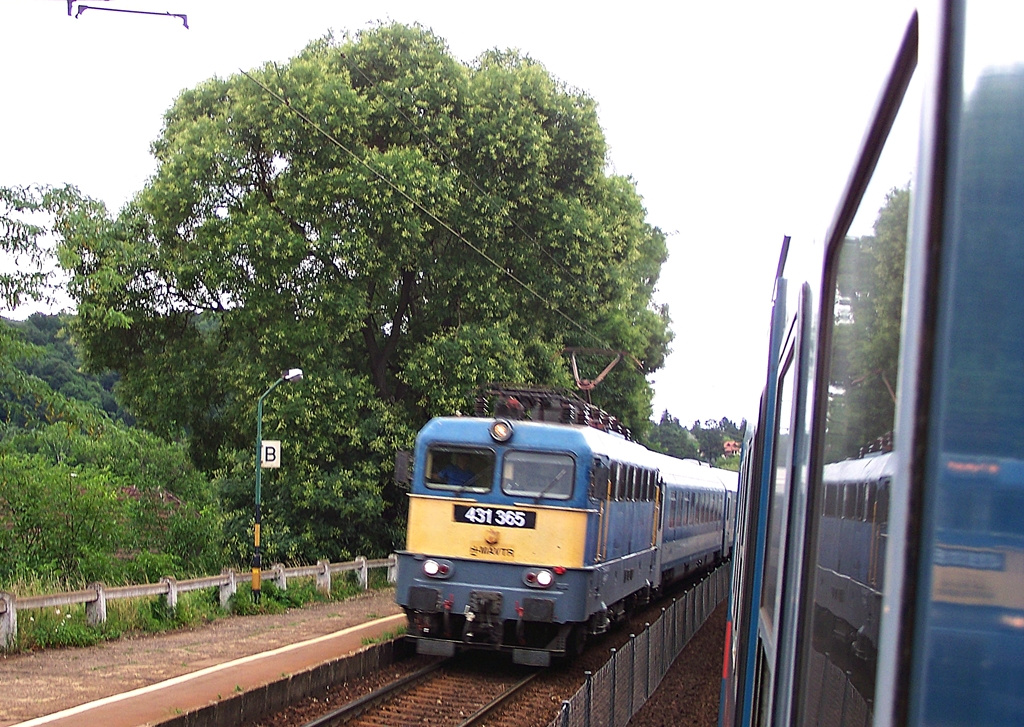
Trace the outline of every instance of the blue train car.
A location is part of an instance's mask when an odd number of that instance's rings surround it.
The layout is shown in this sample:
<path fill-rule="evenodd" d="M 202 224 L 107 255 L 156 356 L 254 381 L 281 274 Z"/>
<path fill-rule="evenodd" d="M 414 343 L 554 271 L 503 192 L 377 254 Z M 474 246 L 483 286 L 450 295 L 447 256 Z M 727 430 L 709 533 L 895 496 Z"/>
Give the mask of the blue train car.
<path fill-rule="evenodd" d="M 736 475 L 690 460 L 680 460 L 654 453 L 620 434 L 584 424 L 562 423 L 537 407 L 534 418 L 452 417 L 433 419 L 418 434 L 413 460 L 406 549 L 398 552 L 397 603 L 405 609 L 419 653 L 447 655 L 461 649 L 507 650 L 518 663 L 547 665 L 551 656 L 578 653 L 589 635 L 603 633 L 634 604 L 645 602 L 668 582 L 717 563 L 730 556 L 735 512 Z"/>
<path fill-rule="evenodd" d="M 1014 725 L 1024 723 L 1024 296 L 1020 295 L 1024 274 L 1024 47 L 1007 28 L 1018 27 L 1009 5 L 948 0 L 914 12 L 821 250 L 803 239 L 785 240 L 776 282 L 765 386 L 756 423 L 745 438 L 720 719 L 722 725 Z"/>

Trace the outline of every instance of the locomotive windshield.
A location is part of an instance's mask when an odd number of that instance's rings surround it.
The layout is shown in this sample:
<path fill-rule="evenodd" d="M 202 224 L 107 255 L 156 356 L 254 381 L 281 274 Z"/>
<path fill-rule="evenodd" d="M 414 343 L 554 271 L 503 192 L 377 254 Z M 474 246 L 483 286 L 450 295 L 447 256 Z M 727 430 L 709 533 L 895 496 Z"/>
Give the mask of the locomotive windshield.
<path fill-rule="evenodd" d="M 459 447 L 432 446 L 427 451 L 425 484 L 429 489 L 449 490 L 464 492 L 485 493 L 491 490 L 493 477 L 495 456 L 494 452 L 486 449 Z"/>
<path fill-rule="evenodd" d="M 572 496 L 574 476 L 574 459 L 566 454 L 514 451 L 505 454 L 502 471 L 502 491 L 510 496 L 522 495 L 539 498 L 568 499 Z"/>

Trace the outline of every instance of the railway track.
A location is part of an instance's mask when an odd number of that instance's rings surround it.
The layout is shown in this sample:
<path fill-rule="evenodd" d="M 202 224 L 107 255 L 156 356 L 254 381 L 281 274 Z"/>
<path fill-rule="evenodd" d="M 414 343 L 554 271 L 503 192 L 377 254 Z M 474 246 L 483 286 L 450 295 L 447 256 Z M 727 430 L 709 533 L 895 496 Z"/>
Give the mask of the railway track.
<path fill-rule="evenodd" d="M 352 727 L 394 727 L 425 724 L 464 727 L 479 724 L 485 716 L 508 700 L 537 676 L 540 672 L 508 664 L 497 665 L 469 654 L 429 665 L 312 721 L 305 723 L 304 727 L 336 727 L 343 724 Z"/>
<path fill-rule="evenodd" d="M 338 689 L 341 694 L 327 694 L 298 703 L 288 710 L 244 725 L 250 727 L 307 727 L 332 724 L 366 725 L 436 724 L 447 725 L 473 724 L 469 719 L 486 700 L 482 698 L 472 700 L 476 703 L 449 710 L 459 692 L 481 692 L 486 688 L 497 697 L 499 690 L 476 681 L 485 673 L 510 683 L 515 678 L 508 660 L 490 652 L 466 652 L 453 659 L 436 662 L 434 669 L 454 669 L 451 662 L 470 664 L 474 681 L 464 687 L 451 680 L 435 695 L 410 704 L 414 717 L 402 716 L 381 704 L 388 694 L 407 690 L 409 684 L 424 677 L 412 675 L 417 671 L 428 672 L 421 656 L 419 665 L 401 669 L 397 664 L 390 680 L 369 676 L 362 687 L 355 683 Z M 662 601 L 649 604 L 631 613 L 626 622 L 604 635 L 591 640 L 581 657 L 570 660 L 557 660 L 548 668 L 536 671 L 536 677 L 512 696 L 496 698 L 486 721 L 488 727 L 538 727 L 549 724 L 556 715 L 562 700 L 570 698 L 584 683 L 587 672 L 597 673 L 609 658 L 611 649 L 622 649 L 632 633 L 641 633 L 647 624 L 655 620 L 671 597 L 679 596 L 692 585 L 692 581 L 678 583 Z M 378 721 L 355 722 L 354 712 L 362 711 L 368 715 L 372 708 Z M 347 692 L 345 707 L 324 715 L 329 703 L 342 704 L 336 699 Z M 719 661 L 712 671 L 720 665 L 721 654 L 717 653 L 712 661 Z"/>

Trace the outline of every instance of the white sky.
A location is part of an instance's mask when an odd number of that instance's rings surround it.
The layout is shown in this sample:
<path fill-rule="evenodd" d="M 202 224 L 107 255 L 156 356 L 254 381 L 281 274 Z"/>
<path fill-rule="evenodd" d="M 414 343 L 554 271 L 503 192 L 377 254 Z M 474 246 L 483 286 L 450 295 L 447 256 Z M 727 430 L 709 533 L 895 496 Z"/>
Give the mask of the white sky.
<path fill-rule="evenodd" d="M 688 427 L 694 420 L 754 417 L 763 378 L 772 281 L 783 234 L 823 237 L 913 5 L 909 0 L 865 0 L 855 3 L 805 2 L 569 2 L 521 0 L 517 3 L 288 0 L 84 0 L 86 5 L 188 14 L 188 31 L 178 19 L 86 10 L 80 18 L 68 17 L 67 0 L 0 0 L 0 66 L 4 74 L 4 108 L 0 120 L 0 185 L 72 183 L 116 212 L 156 171 L 148 146 L 160 134 L 162 115 L 180 92 L 214 75 L 226 76 L 271 60 L 283 62 L 330 29 L 338 36 L 386 21 L 417 22 L 446 39 L 454 56 L 467 63 L 487 48 L 517 48 L 545 65 L 553 75 L 595 97 L 609 146 L 611 171 L 633 177 L 645 201 L 649 221 L 669 233 L 670 257 L 662 272 L 657 301 L 670 304 L 676 338 L 666 367 L 654 377 L 654 418 L 666 409 Z"/>

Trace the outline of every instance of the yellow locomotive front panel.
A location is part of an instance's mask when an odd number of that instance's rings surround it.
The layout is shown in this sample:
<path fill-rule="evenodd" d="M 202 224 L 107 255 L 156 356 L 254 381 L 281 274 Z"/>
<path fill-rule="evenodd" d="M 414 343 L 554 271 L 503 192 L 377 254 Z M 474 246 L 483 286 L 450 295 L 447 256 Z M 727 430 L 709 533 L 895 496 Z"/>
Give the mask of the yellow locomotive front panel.
<path fill-rule="evenodd" d="M 483 561 L 580 568 L 584 565 L 588 510 L 515 504 L 511 505 L 484 504 L 461 498 L 410 495 L 406 549 L 411 552 L 444 557 L 471 559 Z"/>

